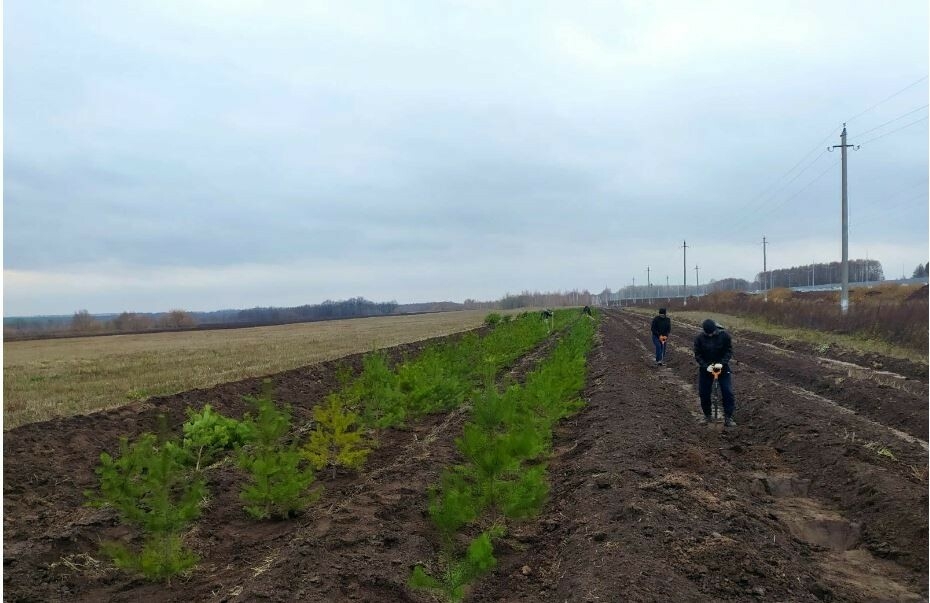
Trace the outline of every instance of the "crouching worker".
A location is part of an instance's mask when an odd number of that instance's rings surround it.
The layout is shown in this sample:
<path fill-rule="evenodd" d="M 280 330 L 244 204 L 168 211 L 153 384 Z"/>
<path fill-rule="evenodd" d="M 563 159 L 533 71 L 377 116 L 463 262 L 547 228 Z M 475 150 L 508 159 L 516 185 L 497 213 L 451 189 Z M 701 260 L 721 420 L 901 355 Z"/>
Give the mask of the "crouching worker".
<path fill-rule="evenodd" d="M 701 406 L 704 416 L 704 424 L 712 422 L 711 411 L 711 394 L 715 372 L 720 372 L 717 377 L 723 401 L 724 427 L 736 427 L 733 417 L 735 406 L 735 399 L 732 387 L 732 377 L 729 365 L 732 355 L 732 343 L 730 335 L 711 319 L 707 319 L 702 324 L 702 331 L 694 340 L 694 356 L 698 366 L 698 388 Z"/>
<path fill-rule="evenodd" d="M 671 328 L 671 324 L 665 308 L 660 308 L 657 316 L 654 317 L 651 324 L 651 330 L 652 338 L 655 348 L 655 360 L 657 367 L 664 364 L 665 353 L 667 341 Z"/>

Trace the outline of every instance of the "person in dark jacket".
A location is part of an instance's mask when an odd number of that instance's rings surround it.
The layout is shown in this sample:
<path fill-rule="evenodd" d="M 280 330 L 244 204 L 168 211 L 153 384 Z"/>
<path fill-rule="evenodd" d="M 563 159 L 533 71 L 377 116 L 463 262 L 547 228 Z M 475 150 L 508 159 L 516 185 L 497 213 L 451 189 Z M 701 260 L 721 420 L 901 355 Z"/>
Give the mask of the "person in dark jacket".
<path fill-rule="evenodd" d="M 655 347 L 656 361 L 657 366 L 663 365 L 667 340 L 671 329 L 671 323 L 665 308 L 660 308 L 658 315 L 653 318 L 651 326 L 652 339 Z"/>
<path fill-rule="evenodd" d="M 735 406 L 735 399 L 732 387 L 732 377 L 729 365 L 732 355 L 732 341 L 730 335 L 712 319 L 706 319 L 702 324 L 702 332 L 694 339 L 694 357 L 699 366 L 698 373 L 698 388 L 701 406 L 704 416 L 704 424 L 711 423 L 711 391 L 713 384 L 713 374 L 715 369 L 721 371 L 718 380 L 723 400 L 724 422 L 725 427 L 736 427 L 733 417 Z"/>

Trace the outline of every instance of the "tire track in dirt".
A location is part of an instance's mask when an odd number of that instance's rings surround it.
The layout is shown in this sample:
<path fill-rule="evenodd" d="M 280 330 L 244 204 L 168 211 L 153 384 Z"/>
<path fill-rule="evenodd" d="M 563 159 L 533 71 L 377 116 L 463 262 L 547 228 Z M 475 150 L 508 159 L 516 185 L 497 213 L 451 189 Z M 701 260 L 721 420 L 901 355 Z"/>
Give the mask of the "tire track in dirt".
<path fill-rule="evenodd" d="M 898 474 L 882 485 L 855 473 L 875 457 L 852 448 L 850 460 L 828 444 L 826 455 L 818 453 L 818 442 L 795 451 L 794 433 L 810 419 L 788 410 L 771 413 L 779 395 L 740 378 L 736 394 L 755 405 L 753 411 L 764 423 L 725 431 L 697 426 L 698 406 L 693 384 L 696 374 L 689 346 L 672 354 L 666 369 L 652 367 L 648 330 L 637 318 L 607 311 L 602 328 L 602 344 L 591 356 L 585 410 L 563 423 L 551 467 L 552 497 L 541 522 L 518 527 L 500 553 L 500 567 L 475 590 L 475 601 L 490 601 L 821 600 L 875 601 L 876 592 L 901 600 L 926 595 L 925 540 L 903 538 L 902 529 L 926 531 L 926 486 L 903 481 Z M 849 494 L 867 486 L 879 513 L 846 519 L 847 507 L 870 503 Z M 883 551 L 899 563 L 868 556 Z M 842 486 L 837 500 L 830 496 L 838 481 Z M 883 575 L 863 571 L 872 562 Z M 872 524 L 887 515 L 888 526 Z M 842 483 L 845 474 L 861 478 Z M 811 432 L 803 432 L 798 440 L 811 439 Z M 912 512 L 898 512 L 910 503 Z M 885 549 L 876 539 L 884 535 Z M 857 522 L 861 536 L 853 536 Z M 813 543 L 822 529 L 824 538 Z"/>

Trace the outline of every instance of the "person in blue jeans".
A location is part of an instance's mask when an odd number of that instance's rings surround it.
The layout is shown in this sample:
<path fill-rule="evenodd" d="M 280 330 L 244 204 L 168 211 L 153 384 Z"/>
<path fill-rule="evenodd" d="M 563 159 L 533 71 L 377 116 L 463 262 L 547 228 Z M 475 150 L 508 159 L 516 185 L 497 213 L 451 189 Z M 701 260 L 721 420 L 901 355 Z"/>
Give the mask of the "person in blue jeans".
<path fill-rule="evenodd" d="M 665 308 L 660 308 L 657 316 L 654 317 L 651 324 L 652 339 L 655 347 L 655 357 L 656 365 L 660 366 L 664 364 L 665 348 L 671 328 L 671 324 Z"/>
<path fill-rule="evenodd" d="M 733 418 L 735 407 L 735 398 L 732 387 L 732 376 L 729 365 L 732 355 L 732 341 L 730 335 L 712 319 L 706 319 L 702 324 L 702 331 L 694 340 L 694 357 L 699 366 L 698 373 L 698 389 L 701 407 L 704 415 L 703 423 L 708 424 L 712 421 L 711 414 L 711 392 L 713 384 L 715 369 L 720 371 L 718 381 L 723 400 L 724 422 L 724 427 L 735 427 L 736 423 Z"/>

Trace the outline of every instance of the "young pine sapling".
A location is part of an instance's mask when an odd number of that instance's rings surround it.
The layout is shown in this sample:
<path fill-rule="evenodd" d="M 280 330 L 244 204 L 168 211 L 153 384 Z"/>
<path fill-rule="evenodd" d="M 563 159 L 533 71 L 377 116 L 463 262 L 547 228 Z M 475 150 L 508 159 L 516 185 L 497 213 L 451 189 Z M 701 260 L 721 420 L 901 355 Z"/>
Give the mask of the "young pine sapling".
<path fill-rule="evenodd" d="M 110 506 L 119 511 L 125 521 L 139 526 L 146 535 L 141 551 L 135 553 L 119 543 L 104 543 L 104 552 L 111 556 L 119 568 L 137 570 L 149 579 L 168 578 L 193 566 L 197 560 L 196 555 L 182 546 L 181 533 L 187 524 L 200 515 L 200 502 L 208 495 L 203 479 L 189 472 L 190 454 L 177 441 L 170 439 L 159 440 L 154 434 L 142 434 L 132 445 L 126 438 L 121 438 L 119 455 L 115 458 L 104 452 L 100 457 L 100 465 L 96 471 L 100 478 L 100 493 L 86 492 L 93 506 Z"/>
<path fill-rule="evenodd" d="M 259 519 L 274 517 L 286 518 L 305 508 L 319 497 L 320 490 L 308 491 L 315 478 L 312 468 L 303 466 L 303 459 L 296 443 L 285 441 L 290 431 L 290 414 L 288 410 L 277 408 L 267 389 L 261 396 L 248 399 L 256 406 L 257 416 L 247 415 L 244 420 L 252 437 L 250 443 L 239 450 L 238 457 L 239 466 L 247 471 L 249 479 L 239 497 L 247 504 L 245 509 L 248 514 Z"/>
<path fill-rule="evenodd" d="M 187 409 L 188 421 L 183 424 L 184 439 L 183 444 L 196 458 L 195 468 L 198 472 L 203 464 L 209 463 L 218 452 L 239 447 L 246 443 L 251 437 L 250 424 L 227 417 L 213 410 L 207 403 L 199 413 L 190 408 Z"/>
<path fill-rule="evenodd" d="M 359 470 L 372 450 L 366 446 L 364 435 L 359 431 L 357 414 L 345 409 L 338 395 L 333 394 L 327 397 L 326 403 L 315 408 L 313 413 L 315 421 L 315 425 L 308 441 L 303 450 L 303 454 L 315 469 L 320 470 L 327 466 L 331 466 L 334 479 L 337 466 Z"/>

